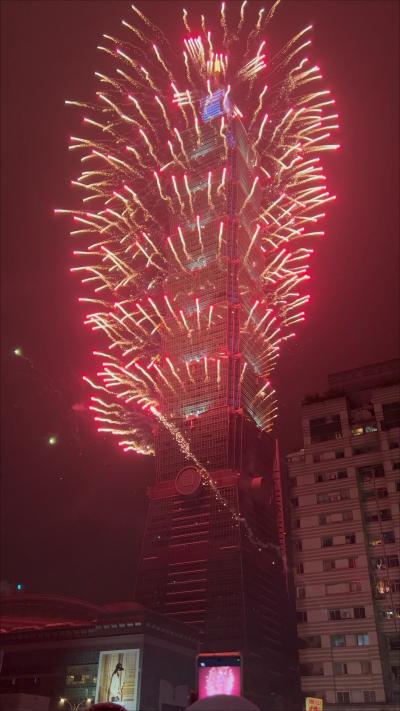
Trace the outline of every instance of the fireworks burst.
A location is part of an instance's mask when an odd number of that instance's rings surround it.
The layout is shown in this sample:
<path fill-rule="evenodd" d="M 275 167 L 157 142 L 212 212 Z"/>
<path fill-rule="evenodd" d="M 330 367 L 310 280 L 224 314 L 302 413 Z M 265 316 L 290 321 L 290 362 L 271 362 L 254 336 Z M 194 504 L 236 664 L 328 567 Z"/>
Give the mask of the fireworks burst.
<path fill-rule="evenodd" d="M 89 306 L 85 324 L 104 335 L 104 350 L 94 352 L 101 364 L 96 378 L 86 378 L 94 390 L 91 407 L 100 431 L 117 435 L 121 448 L 144 454 L 153 454 L 153 429 L 156 422 L 170 423 L 179 441 L 179 421 L 200 416 L 210 405 L 201 398 L 207 388 L 214 393 L 214 401 L 246 412 L 261 430 L 270 430 L 277 410 L 271 379 L 283 342 L 294 336 L 294 327 L 303 321 L 312 240 L 324 234 L 317 227 L 327 203 L 334 199 L 327 191 L 319 154 L 339 148 L 330 138 L 338 126 L 331 92 L 320 88 L 321 72 L 304 54 L 309 50 L 311 26 L 301 31 L 274 55 L 270 53 L 266 29 L 280 1 L 253 16 L 246 2 L 234 6 L 230 17 L 226 3 L 207 6 L 216 10 L 212 25 L 206 17 L 193 18 L 183 9 L 184 40 L 178 57 L 164 35 L 134 4 L 128 21 L 123 20 L 124 36 L 122 40 L 106 35 L 99 50 L 107 55 L 113 69 L 107 74 L 96 72 L 99 84 L 95 103 L 67 102 L 84 109 L 85 137 L 72 136 L 70 149 L 81 153 L 82 174 L 72 183 L 82 194 L 82 209 L 58 211 L 72 213 L 76 228 L 70 233 L 83 244 L 75 252 L 80 264 L 72 269 L 82 277 L 85 294 L 80 300 Z M 236 312 L 241 346 L 235 353 L 222 328 Z M 236 163 L 230 158 L 236 149 L 244 166 L 239 181 Z M 234 370 L 236 386 L 231 401 L 226 384 Z M 227 298 L 229 275 L 238 285 L 238 293 Z"/>

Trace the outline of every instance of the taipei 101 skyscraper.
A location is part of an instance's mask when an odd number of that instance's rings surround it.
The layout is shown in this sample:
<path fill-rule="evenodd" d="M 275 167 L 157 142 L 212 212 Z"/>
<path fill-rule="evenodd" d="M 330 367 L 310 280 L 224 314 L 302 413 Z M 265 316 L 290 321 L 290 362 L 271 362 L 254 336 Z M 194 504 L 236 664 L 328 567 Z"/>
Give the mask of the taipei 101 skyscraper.
<path fill-rule="evenodd" d="M 197 629 L 204 652 L 241 652 L 243 659 L 243 689 L 264 707 L 293 692 L 296 661 L 294 649 L 290 567 L 287 554 L 286 487 L 276 445 L 270 434 L 277 407 L 271 380 L 280 349 L 294 334 L 293 327 L 304 319 L 310 245 L 320 234 L 317 223 L 325 215 L 321 207 L 330 200 L 318 153 L 339 147 L 328 140 L 337 122 L 329 91 L 319 90 L 320 71 L 305 55 L 310 28 L 301 31 L 273 55 L 265 35 L 279 3 L 257 13 L 244 2 L 228 18 L 224 3 L 216 9 L 215 29 L 204 16 L 192 20 L 183 10 L 185 36 L 180 57 L 162 32 L 134 5 L 123 42 L 107 34 L 100 50 L 116 63 L 113 73 L 96 72 L 101 84 L 94 104 L 73 102 L 85 107 L 85 120 L 95 137 L 72 137 L 72 148 L 82 151 L 83 172 L 75 184 L 84 194 L 82 210 L 74 211 L 77 228 L 73 234 L 86 240 L 77 270 L 88 293 L 81 300 L 91 306 L 85 320 L 107 345 L 94 351 L 102 363 L 96 377 L 85 378 L 94 388 L 91 406 L 100 431 L 115 433 L 123 450 L 155 455 L 155 480 L 149 488 L 149 505 L 134 599 Z"/>

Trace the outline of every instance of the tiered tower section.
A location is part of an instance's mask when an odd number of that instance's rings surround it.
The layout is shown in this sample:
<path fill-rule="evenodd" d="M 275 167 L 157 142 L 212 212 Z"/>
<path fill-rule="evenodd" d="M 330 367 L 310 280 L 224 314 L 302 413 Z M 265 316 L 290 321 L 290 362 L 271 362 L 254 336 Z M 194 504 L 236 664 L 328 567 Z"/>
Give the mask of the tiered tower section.
<path fill-rule="evenodd" d="M 231 117 L 223 137 L 214 123 L 205 126 L 200 146 L 195 135 L 184 137 L 186 146 L 190 145 L 193 172 L 185 177 L 190 182 L 195 220 L 172 220 L 169 241 L 175 252 L 163 288 L 175 312 L 169 315 L 163 343 L 163 357 L 176 377 L 175 387 L 166 389 L 160 411 L 171 427 L 159 426 L 156 435 L 156 484 L 149 489 L 150 504 L 136 594 L 137 600 L 198 628 L 203 648 L 215 651 L 241 651 L 245 657 L 245 683 L 248 694 L 283 691 L 283 672 L 287 674 L 290 643 L 285 539 L 278 537 L 277 520 L 285 522 L 279 469 L 273 478 L 274 447 L 271 439 L 259 431 L 254 421 L 267 420 L 272 392 L 261 374 L 263 350 L 259 340 L 258 322 L 252 318 L 255 303 L 266 298 L 258 292 L 259 275 L 265 261 L 254 243 L 254 221 L 260 197 L 256 188 L 250 200 L 251 168 L 258 158 L 250 146 L 241 120 Z M 172 433 L 179 432 L 202 467 L 197 469 Z M 180 214 L 178 203 L 173 205 L 176 214 Z M 204 467 L 209 478 L 201 476 Z"/>

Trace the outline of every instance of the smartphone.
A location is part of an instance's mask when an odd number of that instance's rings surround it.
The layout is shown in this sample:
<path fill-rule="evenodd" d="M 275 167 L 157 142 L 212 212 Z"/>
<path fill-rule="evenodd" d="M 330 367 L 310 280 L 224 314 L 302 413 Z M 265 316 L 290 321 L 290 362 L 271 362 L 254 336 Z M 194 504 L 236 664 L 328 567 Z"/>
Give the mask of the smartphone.
<path fill-rule="evenodd" d="M 220 694 L 240 696 L 242 688 L 242 659 L 240 653 L 236 652 L 230 652 L 228 653 L 205 653 L 197 656 L 197 686 L 199 699 Z"/>

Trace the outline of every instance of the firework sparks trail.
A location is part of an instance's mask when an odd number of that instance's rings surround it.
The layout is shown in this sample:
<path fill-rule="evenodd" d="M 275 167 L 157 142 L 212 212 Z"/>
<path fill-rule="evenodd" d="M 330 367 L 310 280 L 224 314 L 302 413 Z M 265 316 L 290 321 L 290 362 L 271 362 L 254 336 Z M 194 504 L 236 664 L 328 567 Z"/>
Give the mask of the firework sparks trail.
<path fill-rule="evenodd" d="M 340 146 L 331 138 L 338 127 L 333 97 L 322 85 L 320 67 L 309 64 L 310 26 L 299 32 L 272 56 L 265 31 L 276 21 L 278 2 L 267 12 L 261 7 L 253 10 L 246 1 L 239 4 L 209 3 L 214 18 L 190 16 L 183 10 L 184 37 L 179 58 L 162 32 L 135 6 L 123 27 L 127 37 L 121 41 L 104 34 L 106 46 L 99 47 L 111 65 L 110 75 L 95 73 L 101 86 L 94 103 L 75 101 L 65 102 L 84 111 L 84 137 L 71 137 L 70 149 L 81 155 L 81 175 L 72 183 L 83 195 L 80 209 L 59 211 L 73 216 L 75 227 L 70 234 L 83 245 L 73 253 L 80 262 L 73 270 L 79 275 L 86 293 L 81 300 L 91 310 L 83 320 L 106 344 L 97 375 L 86 379 L 94 391 L 92 408 L 102 431 L 115 435 L 124 450 L 153 455 L 154 427 L 161 422 L 188 458 L 199 467 L 203 477 L 218 499 L 218 488 L 176 424 L 189 416 L 181 403 L 189 401 L 200 377 L 217 398 L 223 397 L 227 358 L 240 359 L 237 408 L 242 408 L 261 430 L 270 431 L 277 413 L 271 379 L 283 343 L 294 336 L 293 325 L 304 321 L 311 242 L 324 234 L 316 225 L 324 216 L 324 206 L 335 198 L 327 193 L 322 157 Z M 233 151 L 245 154 L 244 178 L 235 197 L 239 275 L 241 348 L 232 353 L 210 345 L 227 313 L 217 294 L 216 278 L 231 257 L 232 230 Z M 200 416 L 207 404 L 196 404 L 196 416 Z M 195 371 L 195 363 L 201 361 L 203 369 Z"/>

